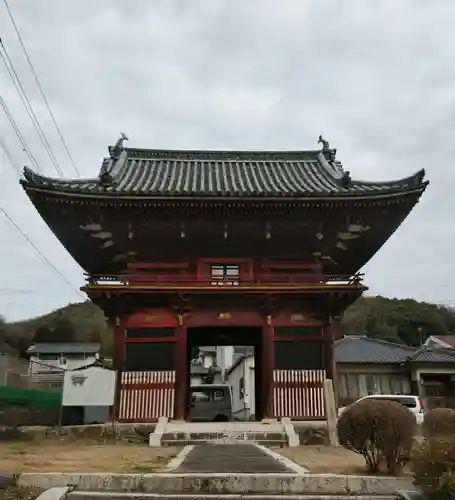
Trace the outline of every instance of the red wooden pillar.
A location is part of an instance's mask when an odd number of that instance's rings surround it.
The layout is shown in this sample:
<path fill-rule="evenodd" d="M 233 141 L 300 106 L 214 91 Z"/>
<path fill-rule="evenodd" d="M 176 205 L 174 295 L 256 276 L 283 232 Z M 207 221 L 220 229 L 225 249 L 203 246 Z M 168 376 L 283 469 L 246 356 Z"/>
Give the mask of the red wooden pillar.
<path fill-rule="evenodd" d="M 262 405 L 263 403 L 262 414 L 263 418 L 273 418 L 273 380 L 274 358 L 274 329 L 271 320 L 271 316 L 267 316 L 267 324 L 263 327 L 262 336 Z"/>
<path fill-rule="evenodd" d="M 179 325 L 176 332 L 175 353 L 175 388 L 174 411 L 174 420 L 185 420 L 187 399 L 189 363 L 187 349 L 187 328 L 183 324 L 183 319 L 181 315 L 179 317 Z"/>
<path fill-rule="evenodd" d="M 111 326 L 114 335 L 113 344 L 113 368 L 117 373 L 115 398 L 114 406 L 112 414 L 112 418 L 115 422 L 118 418 L 120 406 L 121 390 L 121 384 L 125 353 L 125 330 L 119 317 L 116 317 L 114 321 L 112 321 Z"/>

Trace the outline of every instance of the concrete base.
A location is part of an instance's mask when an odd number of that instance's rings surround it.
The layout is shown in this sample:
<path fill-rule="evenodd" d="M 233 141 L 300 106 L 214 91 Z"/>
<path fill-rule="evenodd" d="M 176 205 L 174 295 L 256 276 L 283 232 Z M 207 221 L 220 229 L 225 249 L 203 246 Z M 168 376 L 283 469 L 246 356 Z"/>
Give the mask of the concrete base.
<path fill-rule="evenodd" d="M 59 486 L 75 486 L 77 490 L 96 491 L 149 493 L 174 495 L 183 494 L 229 494 L 326 495 L 396 495 L 397 490 L 413 490 L 412 479 L 375 476 L 353 476 L 322 474 L 177 474 L 94 474 L 60 473 L 24 473 L 18 479 L 19 486 L 32 486 L 44 489 Z"/>
<path fill-rule="evenodd" d="M 205 423 L 191 422 L 168 422 L 161 434 L 160 444 L 163 446 L 184 445 L 191 445 L 205 443 L 225 443 L 232 444 L 238 442 L 243 442 L 258 443 L 265 446 L 269 446 L 282 447 L 287 446 L 292 442 L 293 447 L 299 444 L 297 435 L 289 418 L 285 423 L 273 420 L 268 423 L 260 422 L 209 422 Z"/>
<path fill-rule="evenodd" d="M 298 435 L 295 430 L 294 426 L 292 423 L 290 418 L 282 418 L 281 421 L 284 427 L 284 430 L 287 436 L 288 440 L 288 446 L 291 447 L 295 447 L 300 445 L 300 440 Z"/>
<path fill-rule="evenodd" d="M 166 417 L 159 417 L 158 422 L 155 428 L 154 432 L 149 435 L 149 446 L 152 447 L 161 447 L 161 445 L 162 437 L 168 422 L 168 418 Z"/>
<path fill-rule="evenodd" d="M 146 493 L 130 494 L 132 493 L 123 493 L 84 492 L 78 491 L 69 495 L 65 500 L 245 500 L 244 495 L 208 495 L 204 494 L 200 495 L 191 494 L 177 495 L 169 495 Z M 362 495 L 358 496 L 344 495 L 287 495 L 285 500 L 381 500 L 397 500 L 396 495 Z M 263 495 L 248 495 L 248 500 L 283 500 L 283 495 L 274 495 L 267 494 Z"/>

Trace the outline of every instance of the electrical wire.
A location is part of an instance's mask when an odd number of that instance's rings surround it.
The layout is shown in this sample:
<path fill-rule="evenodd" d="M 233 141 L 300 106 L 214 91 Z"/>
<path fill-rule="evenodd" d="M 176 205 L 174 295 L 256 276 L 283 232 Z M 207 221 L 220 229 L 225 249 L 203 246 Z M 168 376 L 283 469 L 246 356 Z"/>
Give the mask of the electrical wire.
<path fill-rule="evenodd" d="M 9 16 L 26 58 L 35 80 L 44 102 L 60 138 L 68 156 L 77 175 L 80 176 L 80 174 L 61 131 L 58 125 L 54 115 L 50 107 L 48 100 L 42 87 L 27 50 L 26 48 L 18 27 L 15 21 L 7 0 L 3 0 Z"/>
<path fill-rule="evenodd" d="M 75 288 L 71 282 L 66 278 L 38 248 L 26 234 L 14 220 L 7 212 L 4 208 L 0 206 L 0 210 L 12 225 L 26 240 L 34 249 L 40 257 L 56 275 L 76 292 L 77 294 L 85 299 L 81 292 Z"/>
<path fill-rule="evenodd" d="M 6 103 L 0 94 L 0 105 L 4 111 L 23 148 L 23 151 L 26 153 L 36 170 L 43 175 L 44 175 L 35 157 L 31 151 L 21 132 L 12 115 Z"/>
<path fill-rule="evenodd" d="M 5 142 L 5 140 L 4 142 L 0 136 L 0 147 L 4 152 L 9 161 L 10 164 L 16 172 L 19 178 L 21 178 L 21 169 L 13 159 L 11 154 Z"/>
<path fill-rule="evenodd" d="M 10 58 L 1 38 L 0 39 L 0 57 L 2 60 L 4 65 L 8 72 L 11 79 L 33 125 L 48 155 L 55 167 L 59 175 L 63 178 L 63 173 L 59 165 L 50 145 L 44 132 L 40 124 L 18 75 Z"/>

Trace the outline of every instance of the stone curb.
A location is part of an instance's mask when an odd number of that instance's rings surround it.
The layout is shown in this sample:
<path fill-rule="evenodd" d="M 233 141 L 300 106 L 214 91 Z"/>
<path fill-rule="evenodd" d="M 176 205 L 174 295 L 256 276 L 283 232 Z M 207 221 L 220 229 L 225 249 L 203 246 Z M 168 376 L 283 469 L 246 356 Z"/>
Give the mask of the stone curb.
<path fill-rule="evenodd" d="M 219 494 L 275 494 L 322 494 L 396 495 L 397 490 L 413 490 L 412 479 L 374 476 L 351 476 L 327 474 L 309 474 L 303 475 L 281 474 L 177 474 L 167 473 L 145 474 L 49 473 L 23 473 L 18 480 L 19 486 L 29 486 L 47 489 L 54 487 L 72 486 L 82 490 L 96 490 L 124 492 L 160 493 L 167 494 L 177 493 L 196 494 L 200 493 Z"/>

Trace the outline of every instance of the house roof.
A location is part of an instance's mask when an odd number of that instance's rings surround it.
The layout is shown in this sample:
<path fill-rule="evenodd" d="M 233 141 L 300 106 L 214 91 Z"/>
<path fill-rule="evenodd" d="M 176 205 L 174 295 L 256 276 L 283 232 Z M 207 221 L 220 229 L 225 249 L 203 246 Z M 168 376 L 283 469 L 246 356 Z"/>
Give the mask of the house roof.
<path fill-rule="evenodd" d="M 26 167 L 22 183 L 25 188 L 38 188 L 42 190 L 112 197 L 122 196 L 135 197 L 183 198 L 187 197 L 296 198 L 321 197 L 325 198 L 393 195 L 400 193 L 423 191 L 428 183 L 424 180 L 425 172 L 421 170 L 406 178 L 383 182 L 368 182 L 351 180 L 350 175 L 335 158 L 336 150 L 327 148 L 320 150 L 292 151 L 188 151 L 123 148 L 116 157 L 104 158 L 98 178 L 73 180 L 52 178 L 41 175 Z"/>
<path fill-rule="evenodd" d="M 364 336 L 348 335 L 334 343 L 334 357 L 336 363 L 355 364 L 392 364 L 415 363 L 455 363 L 455 349 L 433 348 L 429 346 L 423 346 L 419 348 L 397 344 Z"/>
<path fill-rule="evenodd" d="M 409 360 L 410 362 L 421 363 L 455 363 L 455 349 L 447 348 L 432 348 L 428 346 L 423 346 L 414 353 Z"/>
<path fill-rule="evenodd" d="M 443 347 L 455 348 L 455 335 L 430 335 L 425 342 L 425 345 L 429 345 L 431 343 L 437 344 Z"/>
<path fill-rule="evenodd" d="M 88 353 L 92 354 L 99 352 L 100 348 L 100 343 L 82 343 L 37 343 L 29 347 L 27 351 L 30 354 L 67 354 Z"/>
<path fill-rule="evenodd" d="M 368 338 L 365 336 L 347 336 L 335 342 L 334 353 L 335 362 L 340 363 L 360 364 L 369 363 L 379 364 L 398 363 L 402 363 L 417 350 L 414 348 L 377 339 Z"/>

